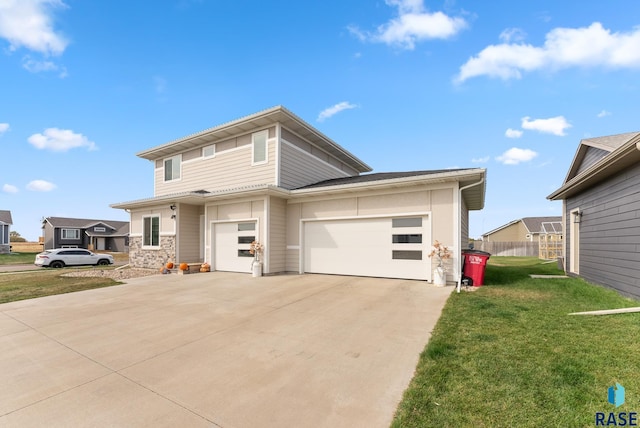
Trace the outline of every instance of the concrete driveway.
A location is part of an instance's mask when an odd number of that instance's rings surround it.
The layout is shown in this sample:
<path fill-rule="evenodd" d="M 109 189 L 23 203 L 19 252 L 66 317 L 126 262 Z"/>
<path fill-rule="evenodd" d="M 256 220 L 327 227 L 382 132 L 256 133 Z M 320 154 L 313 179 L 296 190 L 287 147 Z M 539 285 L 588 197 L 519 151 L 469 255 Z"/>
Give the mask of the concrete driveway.
<path fill-rule="evenodd" d="M 253 278 L 247 274 L 215 273 L 186 275 L 160 275 L 130 280 L 124 285 L 0 305 L 0 427 L 78 426 L 149 427 L 388 427 L 392 417 L 452 287 L 439 288 L 417 281 L 318 275 L 299 275 Z"/>

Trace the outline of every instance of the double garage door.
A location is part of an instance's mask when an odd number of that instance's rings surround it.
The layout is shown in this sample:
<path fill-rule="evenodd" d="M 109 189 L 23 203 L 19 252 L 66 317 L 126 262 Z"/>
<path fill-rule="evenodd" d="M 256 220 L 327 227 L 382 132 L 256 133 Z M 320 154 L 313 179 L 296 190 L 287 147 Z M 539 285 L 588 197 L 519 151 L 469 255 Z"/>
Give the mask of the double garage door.
<path fill-rule="evenodd" d="M 303 272 L 318 273 L 431 280 L 431 261 L 428 257 L 431 239 L 428 234 L 430 230 L 429 216 L 408 217 L 305 221 L 303 228 Z"/>

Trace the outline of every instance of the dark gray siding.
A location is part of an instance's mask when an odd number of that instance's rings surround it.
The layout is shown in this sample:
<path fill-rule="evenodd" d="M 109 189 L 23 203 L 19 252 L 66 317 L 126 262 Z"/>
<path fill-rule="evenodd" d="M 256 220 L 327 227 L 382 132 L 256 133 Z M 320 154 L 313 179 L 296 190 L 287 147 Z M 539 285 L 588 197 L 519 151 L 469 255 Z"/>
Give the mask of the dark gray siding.
<path fill-rule="evenodd" d="M 640 298 L 640 164 L 624 170 L 612 177 L 581 194 L 572 197 L 567 200 L 567 222 L 565 231 L 569 235 L 571 231 L 571 220 L 570 211 L 579 207 L 583 214 L 580 229 L 580 241 L 579 245 L 580 257 L 579 275 L 588 281 L 613 288 L 628 296 Z M 570 241 L 567 235 L 567 246 Z"/>
<path fill-rule="evenodd" d="M 609 154 L 609 152 L 598 148 L 592 147 L 588 147 L 583 160 L 576 174 L 576 176 Z"/>

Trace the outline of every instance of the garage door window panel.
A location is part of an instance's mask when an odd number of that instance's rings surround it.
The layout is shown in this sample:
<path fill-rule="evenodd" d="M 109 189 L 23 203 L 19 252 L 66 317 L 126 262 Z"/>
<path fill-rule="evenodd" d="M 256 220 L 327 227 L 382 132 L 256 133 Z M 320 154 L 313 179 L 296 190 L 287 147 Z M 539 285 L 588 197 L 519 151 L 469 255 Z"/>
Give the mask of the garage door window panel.
<path fill-rule="evenodd" d="M 422 244 L 422 234 L 393 234 L 392 237 L 392 243 L 397 244 Z"/>
<path fill-rule="evenodd" d="M 422 217 L 407 217 L 405 218 L 396 218 L 392 219 L 392 228 L 417 227 L 422 227 Z"/>
<path fill-rule="evenodd" d="M 416 250 L 392 250 L 392 260 L 422 260 L 422 251 Z"/>

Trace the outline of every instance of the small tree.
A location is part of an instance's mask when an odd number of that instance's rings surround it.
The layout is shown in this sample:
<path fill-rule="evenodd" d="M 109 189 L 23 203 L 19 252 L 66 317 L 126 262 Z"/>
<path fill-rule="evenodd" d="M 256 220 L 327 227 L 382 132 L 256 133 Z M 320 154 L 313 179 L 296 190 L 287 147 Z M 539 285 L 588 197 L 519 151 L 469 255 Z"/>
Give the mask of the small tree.
<path fill-rule="evenodd" d="M 17 231 L 11 231 L 10 234 L 10 242 L 26 242 L 26 239 L 22 237 L 21 236 Z"/>

